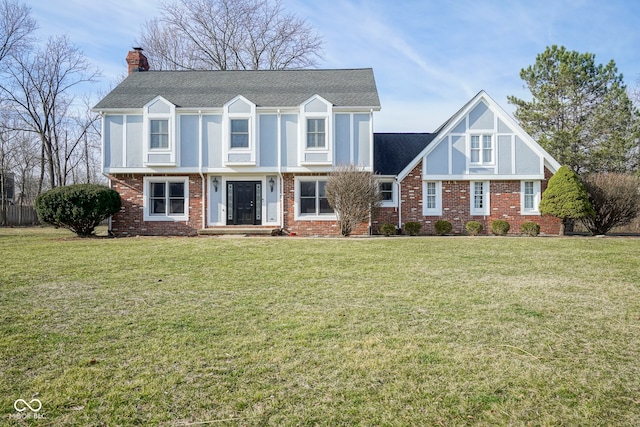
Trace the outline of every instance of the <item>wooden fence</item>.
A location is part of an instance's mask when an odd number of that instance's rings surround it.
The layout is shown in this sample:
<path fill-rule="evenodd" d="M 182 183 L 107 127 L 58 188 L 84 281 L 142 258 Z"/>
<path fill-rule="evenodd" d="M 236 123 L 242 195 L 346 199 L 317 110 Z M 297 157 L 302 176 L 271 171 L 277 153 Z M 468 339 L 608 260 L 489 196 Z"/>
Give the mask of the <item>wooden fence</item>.
<path fill-rule="evenodd" d="M 27 226 L 40 224 L 39 223 L 35 208 L 32 206 L 23 206 L 11 205 L 6 207 L 6 218 L 5 222 L 1 211 L 0 214 L 0 225 L 17 226 Z"/>

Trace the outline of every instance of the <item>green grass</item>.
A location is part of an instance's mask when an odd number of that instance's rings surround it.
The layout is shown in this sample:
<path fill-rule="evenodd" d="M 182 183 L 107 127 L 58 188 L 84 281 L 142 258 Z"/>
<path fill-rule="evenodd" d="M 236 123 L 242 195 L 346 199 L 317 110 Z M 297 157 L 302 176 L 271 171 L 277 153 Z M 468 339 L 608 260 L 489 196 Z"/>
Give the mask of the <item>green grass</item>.
<path fill-rule="evenodd" d="M 45 229 L 1 229 L 0 240 L 0 425 L 167 425 L 250 425 L 443 425 L 640 425 L 640 238 L 537 238 L 457 237 L 342 239 L 258 238 L 171 238 L 79 239 L 64 231 Z M 43 419 L 16 420 L 15 399 L 41 399 Z"/>

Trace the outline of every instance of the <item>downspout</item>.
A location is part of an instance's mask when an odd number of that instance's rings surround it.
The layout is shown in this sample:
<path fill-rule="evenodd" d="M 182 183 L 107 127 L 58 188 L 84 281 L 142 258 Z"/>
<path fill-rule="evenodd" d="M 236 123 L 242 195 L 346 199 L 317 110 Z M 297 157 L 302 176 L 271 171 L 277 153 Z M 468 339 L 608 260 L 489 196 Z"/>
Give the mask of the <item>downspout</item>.
<path fill-rule="evenodd" d="M 370 138 L 371 138 L 369 158 L 369 164 L 371 165 L 372 173 L 375 173 L 374 166 L 374 143 L 373 120 L 373 109 L 370 109 L 369 126 Z M 374 212 L 370 209 L 368 228 L 368 233 L 370 236 L 373 234 L 372 230 L 373 216 Z M 355 145 L 355 140 L 354 143 Z"/>
<path fill-rule="evenodd" d="M 402 229 L 402 200 L 401 187 L 401 183 L 398 179 L 397 176 L 395 182 L 396 180 L 398 191 L 398 229 Z"/>
<path fill-rule="evenodd" d="M 281 111 L 279 108 L 277 111 L 277 156 L 278 158 L 277 163 L 279 182 L 278 181 L 279 201 L 279 225 L 281 230 L 285 229 L 284 228 L 284 180 L 282 172 L 282 152 L 281 121 Z"/>
<path fill-rule="evenodd" d="M 202 130 L 202 111 L 200 110 L 198 111 L 199 117 L 198 125 L 199 123 L 198 136 L 199 162 L 199 174 L 201 178 L 201 205 L 202 229 L 206 229 L 206 196 L 205 198 L 206 185 L 204 176 L 203 171 L 203 150 L 202 143 L 203 145 Z"/>

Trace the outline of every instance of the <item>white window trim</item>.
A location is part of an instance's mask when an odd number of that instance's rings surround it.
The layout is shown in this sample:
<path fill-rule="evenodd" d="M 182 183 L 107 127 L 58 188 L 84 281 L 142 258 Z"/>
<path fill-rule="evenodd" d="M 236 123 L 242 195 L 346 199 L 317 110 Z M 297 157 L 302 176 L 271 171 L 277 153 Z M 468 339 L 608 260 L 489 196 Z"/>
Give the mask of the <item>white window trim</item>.
<path fill-rule="evenodd" d="M 337 217 L 335 213 L 331 214 L 316 215 L 306 214 L 300 214 L 300 182 L 306 182 L 327 181 L 328 177 L 318 176 L 310 176 L 308 177 L 295 177 L 294 204 L 294 219 L 297 221 L 336 221 Z"/>
<path fill-rule="evenodd" d="M 145 105 L 143 109 L 143 136 L 144 140 L 143 151 L 144 166 L 175 166 L 177 163 L 177 141 L 176 134 L 177 134 L 175 105 L 171 103 L 162 97 L 158 96 Z M 150 124 L 152 120 L 168 120 L 168 148 L 151 148 L 151 128 Z M 169 113 L 153 113 L 149 112 L 150 107 L 157 102 L 161 102 L 169 106 Z M 149 161 L 149 154 L 169 154 L 169 162 L 161 162 Z"/>
<path fill-rule="evenodd" d="M 180 176 L 164 176 L 160 177 L 143 177 L 143 221 L 158 221 L 181 222 L 186 222 L 189 218 L 189 181 L 188 177 Z M 150 183 L 156 183 L 158 182 L 175 182 L 184 183 L 185 199 L 185 209 L 183 215 L 152 215 L 150 212 L 150 201 L 151 189 Z"/>
<path fill-rule="evenodd" d="M 475 216 L 486 216 L 490 215 L 490 181 L 470 181 L 469 191 L 470 207 L 470 215 Z M 483 184 L 483 202 L 484 207 L 481 209 L 474 209 L 475 187 L 475 182 L 479 182 Z"/>
<path fill-rule="evenodd" d="M 234 98 L 224 105 L 223 110 L 222 130 L 223 136 L 223 156 L 224 164 L 237 165 L 255 165 L 257 156 L 257 126 L 256 105 L 243 96 L 239 95 Z M 248 148 L 241 147 L 235 148 L 231 148 L 231 120 L 244 119 L 248 120 Z M 246 113 L 233 113 L 229 111 L 230 107 L 239 100 L 250 106 L 250 112 Z M 229 161 L 229 154 L 249 154 L 249 161 L 241 162 Z"/>
<path fill-rule="evenodd" d="M 392 200 L 380 200 L 380 207 L 398 207 L 398 196 L 397 183 L 392 179 L 380 179 L 376 182 L 378 182 L 378 189 L 380 188 L 380 184 L 385 183 L 391 183 L 392 185 L 391 190 L 392 188 Z"/>
<path fill-rule="evenodd" d="M 490 132 L 473 132 L 469 134 L 468 147 L 468 157 L 470 166 L 495 166 L 496 148 L 496 137 L 494 133 Z M 479 136 L 479 162 L 473 162 L 471 155 L 472 150 L 471 145 L 471 140 L 473 136 Z M 491 137 L 491 159 L 488 163 L 483 161 L 484 156 L 483 139 L 486 135 Z"/>
<path fill-rule="evenodd" d="M 521 182 L 521 201 L 520 199 L 521 207 L 521 215 L 540 215 L 539 205 L 541 198 L 541 182 L 538 180 L 525 180 Z M 534 209 L 525 209 L 525 182 L 533 182 L 534 196 Z"/>
<path fill-rule="evenodd" d="M 333 105 L 319 95 L 314 95 L 300 105 L 300 112 L 301 122 L 299 127 L 300 131 L 299 136 L 299 157 L 300 165 L 333 165 Z M 307 119 L 325 119 L 325 148 L 307 147 Z M 326 112 L 306 112 L 306 106 L 317 99 L 326 105 Z M 326 154 L 326 161 L 306 161 L 306 154 Z"/>
<path fill-rule="evenodd" d="M 423 181 L 423 216 L 442 216 L 442 181 L 434 181 Z M 426 202 L 427 190 L 427 183 L 435 183 L 436 195 L 436 207 L 433 209 L 429 209 Z"/>

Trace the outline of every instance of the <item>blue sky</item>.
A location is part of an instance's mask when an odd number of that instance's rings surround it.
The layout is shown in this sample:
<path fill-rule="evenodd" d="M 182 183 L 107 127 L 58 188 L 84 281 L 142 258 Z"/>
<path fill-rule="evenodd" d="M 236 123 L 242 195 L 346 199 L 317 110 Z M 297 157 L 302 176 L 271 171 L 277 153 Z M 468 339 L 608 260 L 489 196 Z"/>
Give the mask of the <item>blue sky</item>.
<path fill-rule="evenodd" d="M 434 130 L 483 88 L 510 114 L 514 108 L 506 102 L 508 94 L 528 99 L 529 94 L 519 76 L 520 70 L 534 63 L 536 55 L 552 44 L 562 45 L 571 50 L 594 53 L 599 64 L 614 60 L 629 87 L 636 87 L 640 76 L 639 33 L 640 2 L 625 0 L 524 0 L 520 1 L 446 0 L 282 0 L 286 9 L 304 18 L 323 36 L 325 43 L 321 68 L 373 68 L 383 109 L 375 115 L 375 132 L 429 132 Z M 29 0 L 28 4 L 40 28 L 37 35 L 43 40 L 52 35 L 66 34 L 104 74 L 101 82 L 92 89 L 106 91 L 126 73 L 125 53 L 134 45 L 144 21 L 158 15 L 158 0 L 112 0 L 108 2 L 79 0 Z"/>

